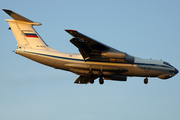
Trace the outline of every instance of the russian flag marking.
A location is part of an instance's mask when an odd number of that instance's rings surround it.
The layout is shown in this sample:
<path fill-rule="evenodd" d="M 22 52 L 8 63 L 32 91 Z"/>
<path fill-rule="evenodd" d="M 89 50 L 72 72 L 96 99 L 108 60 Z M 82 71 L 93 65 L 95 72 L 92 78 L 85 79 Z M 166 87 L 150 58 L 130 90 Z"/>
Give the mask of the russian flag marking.
<path fill-rule="evenodd" d="M 31 33 L 24 33 L 26 37 L 29 37 L 38 38 L 37 34 Z"/>

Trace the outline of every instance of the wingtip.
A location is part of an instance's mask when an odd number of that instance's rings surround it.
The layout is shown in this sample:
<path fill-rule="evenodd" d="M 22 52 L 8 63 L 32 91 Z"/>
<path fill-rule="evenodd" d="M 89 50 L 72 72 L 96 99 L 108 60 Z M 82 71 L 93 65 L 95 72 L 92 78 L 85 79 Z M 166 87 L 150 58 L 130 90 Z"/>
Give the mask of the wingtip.
<path fill-rule="evenodd" d="M 65 31 L 70 32 L 70 31 L 74 31 L 75 32 L 77 30 L 65 29 Z"/>
<path fill-rule="evenodd" d="M 4 11 L 10 11 L 12 10 L 5 9 L 1 9 Z"/>
<path fill-rule="evenodd" d="M 10 15 L 12 12 L 13 14 L 13 11 L 6 9 L 2 9 L 3 11 Z"/>

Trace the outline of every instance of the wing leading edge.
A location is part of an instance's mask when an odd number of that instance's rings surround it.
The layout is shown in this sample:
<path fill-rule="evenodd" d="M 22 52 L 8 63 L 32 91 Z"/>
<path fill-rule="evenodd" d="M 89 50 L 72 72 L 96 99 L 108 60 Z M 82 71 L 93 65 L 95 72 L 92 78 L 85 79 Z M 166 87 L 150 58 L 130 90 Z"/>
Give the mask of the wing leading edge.
<path fill-rule="evenodd" d="M 73 38 L 69 41 L 76 46 L 78 48 L 84 59 L 87 59 L 89 57 L 96 56 L 100 56 L 102 52 L 109 52 L 124 53 L 122 52 L 121 52 L 104 44 L 97 41 L 89 37 L 82 34 L 77 31 L 73 30 L 64 30 L 73 36 L 75 38 Z"/>
<path fill-rule="evenodd" d="M 74 37 L 69 41 L 76 46 L 79 50 L 84 59 L 84 60 L 89 61 L 97 61 L 114 62 L 120 62 L 125 63 L 123 62 L 133 63 L 134 61 L 134 57 L 129 55 L 124 52 L 119 51 L 106 45 L 95 40 L 87 36 L 82 34 L 75 30 L 64 30 Z"/>

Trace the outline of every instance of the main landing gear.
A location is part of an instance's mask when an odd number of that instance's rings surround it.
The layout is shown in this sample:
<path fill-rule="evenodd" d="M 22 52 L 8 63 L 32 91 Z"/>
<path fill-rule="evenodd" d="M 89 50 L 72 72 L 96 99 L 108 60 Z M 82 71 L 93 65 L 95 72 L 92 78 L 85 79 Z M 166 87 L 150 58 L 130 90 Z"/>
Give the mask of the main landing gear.
<path fill-rule="evenodd" d="M 88 78 L 90 79 L 90 83 L 93 84 L 94 83 L 94 79 L 91 77 L 92 78 Z"/>
<path fill-rule="evenodd" d="M 89 79 L 91 84 L 95 83 L 94 82 L 93 73 L 91 70 L 89 73 Z"/>
<path fill-rule="evenodd" d="M 147 84 L 148 83 L 148 79 L 147 76 L 144 80 L 144 84 Z"/>
<path fill-rule="evenodd" d="M 104 84 L 103 73 L 100 71 L 98 75 L 99 77 L 99 84 L 102 84 L 100 85 Z M 89 73 L 89 80 L 92 85 L 94 83 L 93 72 L 91 70 Z"/>
<path fill-rule="evenodd" d="M 99 80 L 99 84 L 102 84 L 100 85 L 104 84 L 104 80 L 103 77 L 100 77 Z M 94 78 L 92 77 L 89 78 L 91 84 L 95 83 L 94 82 Z"/>
<path fill-rule="evenodd" d="M 102 85 L 104 83 L 103 74 L 102 70 L 101 70 L 98 75 L 99 75 L 100 79 L 99 77 L 99 83 Z"/>
<path fill-rule="evenodd" d="M 101 85 L 105 82 L 104 81 L 103 77 L 101 77 L 99 78 L 99 82 Z"/>

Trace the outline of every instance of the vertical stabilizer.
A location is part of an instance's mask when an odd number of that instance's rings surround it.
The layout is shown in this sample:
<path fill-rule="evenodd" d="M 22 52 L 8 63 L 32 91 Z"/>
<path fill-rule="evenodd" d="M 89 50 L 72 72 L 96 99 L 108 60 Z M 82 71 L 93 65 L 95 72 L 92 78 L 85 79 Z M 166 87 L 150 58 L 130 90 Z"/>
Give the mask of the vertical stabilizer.
<path fill-rule="evenodd" d="M 12 31 L 18 43 L 18 47 L 22 47 L 25 48 L 27 47 L 37 49 L 48 49 L 48 46 L 46 44 L 41 38 L 35 30 L 34 31 L 33 25 L 41 25 L 41 23 L 37 23 L 30 20 L 10 10 L 3 9 L 6 13 L 12 17 L 14 19 L 10 19 L 6 20 L 9 24 L 10 28 Z"/>

